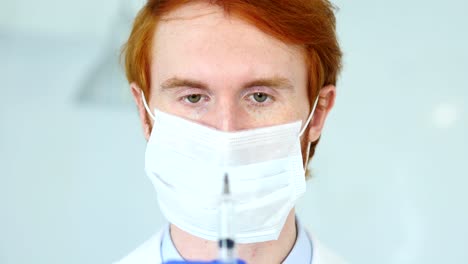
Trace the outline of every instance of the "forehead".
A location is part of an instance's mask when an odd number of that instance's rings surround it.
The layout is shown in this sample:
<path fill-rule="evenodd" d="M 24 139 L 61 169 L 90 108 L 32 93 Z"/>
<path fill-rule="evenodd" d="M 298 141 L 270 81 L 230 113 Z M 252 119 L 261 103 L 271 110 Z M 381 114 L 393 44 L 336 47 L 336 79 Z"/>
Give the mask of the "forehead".
<path fill-rule="evenodd" d="M 254 26 L 236 17 L 227 15 L 220 7 L 207 3 L 193 3 L 181 7 L 167 14 L 157 26 L 154 34 L 153 51 L 153 68 L 157 70 L 158 75 L 172 74 L 183 75 L 189 75 L 186 77 L 213 78 L 213 72 L 220 78 L 229 76 L 242 79 L 248 78 L 278 76 L 294 79 L 295 75 L 305 74 L 305 57 L 300 47 L 286 44 L 266 34 Z"/>

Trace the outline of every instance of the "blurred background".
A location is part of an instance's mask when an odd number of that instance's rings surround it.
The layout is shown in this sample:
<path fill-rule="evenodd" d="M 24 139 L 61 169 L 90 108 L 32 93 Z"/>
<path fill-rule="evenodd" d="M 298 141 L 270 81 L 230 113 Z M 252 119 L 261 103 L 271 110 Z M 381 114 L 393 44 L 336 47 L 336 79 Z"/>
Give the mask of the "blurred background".
<path fill-rule="evenodd" d="M 468 77 L 468 2 L 460 0 L 434 1 L 416 1 L 334 0 L 340 9 L 337 14 L 339 35 L 345 55 L 336 105 L 330 117 L 313 163 L 315 178 L 309 181 L 307 193 L 298 206 L 298 213 L 304 223 L 326 244 L 352 263 L 367 264 L 409 264 L 468 263 L 468 141 Z M 100 1 L 42 0 L 0 1 L 0 264 L 40 263 L 49 264 L 110 263 L 122 257 L 158 230 L 164 221 L 157 206 L 156 195 L 143 170 L 145 143 L 140 125 L 118 57 L 120 47 L 128 35 L 133 17 L 145 1 L 104 0 Z"/>

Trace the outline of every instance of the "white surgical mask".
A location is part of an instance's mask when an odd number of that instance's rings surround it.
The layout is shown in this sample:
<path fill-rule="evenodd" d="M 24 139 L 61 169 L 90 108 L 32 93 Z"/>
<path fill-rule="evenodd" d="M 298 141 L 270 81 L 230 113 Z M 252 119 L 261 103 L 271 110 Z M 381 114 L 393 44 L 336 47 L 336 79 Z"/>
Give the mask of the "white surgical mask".
<path fill-rule="evenodd" d="M 214 241 L 218 239 L 218 209 L 224 174 L 228 173 L 232 197 L 235 205 L 235 227 L 237 243 L 255 243 L 278 239 L 287 217 L 296 202 L 305 192 L 305 175 L 301 151 L 300 138 L 310 121 L 316 106 L 317 100 L 307 121 L 301 129 L 301 121 L 275 126 L 232 132 L 220 131 L 155 109 L 153 116 L 142 93 L 145 108 L 154 120 L 153 130 L 147 144 L 145 160 L 145 169 L 156 190 L 161 211 L 170 223 L 195 236 Z"/>

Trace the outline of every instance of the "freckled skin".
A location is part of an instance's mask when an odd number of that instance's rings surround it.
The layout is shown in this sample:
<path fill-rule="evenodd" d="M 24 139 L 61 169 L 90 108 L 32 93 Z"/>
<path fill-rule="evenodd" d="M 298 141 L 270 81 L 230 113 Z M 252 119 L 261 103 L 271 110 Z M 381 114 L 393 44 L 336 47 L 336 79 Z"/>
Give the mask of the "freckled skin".
<path fill-rule="evenodd" d="M 306 121 L 311 109 L 308 98 L 307 73 L 306 61 L 302 49 L 296 46 L 287 45 L 237 18 L 227 16 L 217 7 L 204 3 L 187 4 L 171 13 L 167 17 L 176 19 L 159 23 L 154 33 L 153 58 L 151 69 L 151 94 L 148 100 L 151 109 L 157 108 L 162 111 L 177 115 L 223 131 L 235 131 L 288 123 L 299 120 Z M 238 256 L 249 263 L 266 264 L 281 263 L 290 252 L 296 240 L 295 210 L 291 209 L 278 240 L 259 243 L 237 245 Z M 193 236 L 171 224 L 171 237 L 179 253 L 186 259 L 209 260 L 216 258 L 218 252 L 217 243 Z M 335 87 L 322 88 L 320 94 L 321 104 L 326 106 L 317 108 L 309 128 L 302 139 L 303 149 L 307 141 L 314 141 L 318 139 L 326 117 L 333 105 L 335 94 Z M 292 89 L 274 89 L 270 87 L 243 87 L 247 83 L 258 79 L 280 77 L 289 81 Z M 148 119 L 141 100 L 139 87 L 132 83 L 131 87 L 138 109 L 147 141 L 152 127 L 152 120 Z M 206 89 L 184 86 L 164 90 L 160 86 L 173 77 L 193 80 L 206 84 Z M 260 92 L 269 97 L 265 103 L 255 102 L 253 94 Z M 201 94 L 204 99 L 194 104 L 187 102 L 187 96 Z"/>
<path fill-rule="evenodd" d="M 305 121 L 309 112 L 309 106 L 307 88 L 307 75 L 305 59 L 300 48 L 287 45 L 267 35 L 242 21 L 232 17 L 226 17 L 219 9 L 215 12 L 205 11 L 197 11 L 207 15 L 187 20 L 175 20 L 160 24 L 155 33 L 155 41 L 153 49 L 154 59 L 152 66 L 152 95 L 150 101 L 151 106 L 170 113 L 185 117 L 215 128 L 229 131 L 253 128 L 286 123 L 299 120 Z M 200 106 L 186 106 L 182 104 L 170 93 L 163 92 L 159 87 L 165 80 L 174 76 L 199 80 L 207 83 L 210 90 L 209 102 Z M 273 76 L 279 76 L 289 79 L 293 85 L 293 89 L 289 91 L 280 91 L 274 95 L 275 101 L 269 105 L 258 107 L 252 107 L 246 101 L 246 96 L 242 97 L 243 90 L 241 85 L 257 78 L 267 78 Z M 188 5 L 171 16 L 178 17 L 182 15 L 190 17 L 192 11 Z"/>

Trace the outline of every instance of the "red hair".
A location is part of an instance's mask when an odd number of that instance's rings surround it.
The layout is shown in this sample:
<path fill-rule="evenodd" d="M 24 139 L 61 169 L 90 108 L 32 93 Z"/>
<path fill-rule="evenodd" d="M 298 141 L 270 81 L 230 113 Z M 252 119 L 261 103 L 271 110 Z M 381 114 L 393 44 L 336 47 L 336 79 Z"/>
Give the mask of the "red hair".
<path fill-rule="evenodd" d="M 335 18 L 332 4 L 327 0 L 205 0 L 211 4 L 221 7 L 226 14 L 235 16 L 253 25 L 262 31 L 288 44 L 303 46 L 309 69 L 309 101 L 313 102 L 318 95 L 320 88 L 329 85 L 336 85 L 338 75 L 341 68 L 341 60 L 342 54 L 337 39 Z M 152 59 L 151 52 L 154 32 L 157 24 L 163 16 L 185 4 L 203 0 L 148 0 L 136 17 L 128 41 L 123 47 L 122 52 L 127 78 L 130 83 L 135 82 L 149 98 L 150 90 L 150 71 Z M 311 158 L 314 154 L 318 140 L 312 144 L 310 151 Z"/>

